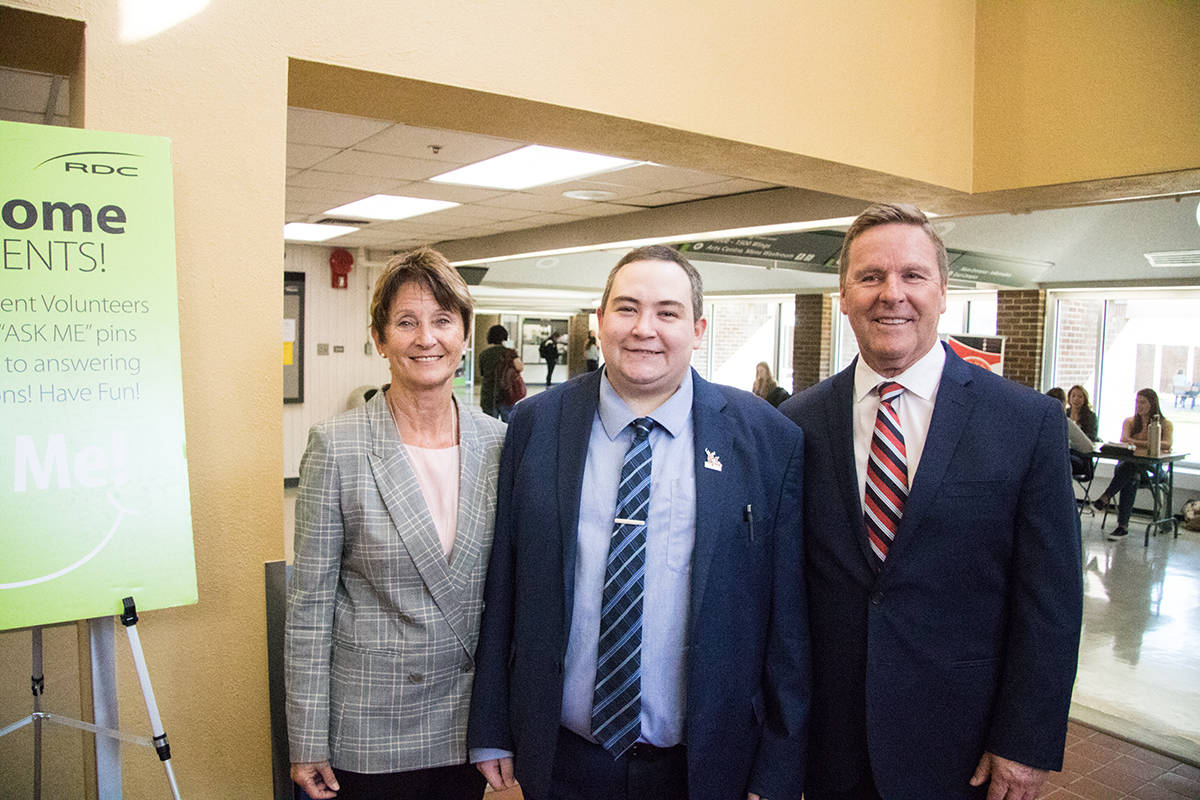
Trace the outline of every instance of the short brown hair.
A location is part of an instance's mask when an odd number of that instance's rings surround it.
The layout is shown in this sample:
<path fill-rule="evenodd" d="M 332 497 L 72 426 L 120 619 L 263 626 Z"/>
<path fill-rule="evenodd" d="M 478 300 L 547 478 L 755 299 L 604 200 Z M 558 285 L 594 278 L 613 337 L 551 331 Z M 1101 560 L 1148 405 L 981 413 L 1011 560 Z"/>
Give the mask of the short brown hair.
<path fill-rule="evenodd" d="M 893 203 L 877 203 L 870 206 L 856 218 L 845 235 L 839 256 L 839 283 L 844 284 L 849 262 L 849 253 L 852 242 L 859 236 L 873 227 L 889 224 L 901 224 L 914 225 L 924 231 L 934 246 L 941 283 L 944 287 L 948 281 L 948 257 L 945 245 L 925 214 L 916 205 Z"/>
<path fill-rule="evenodd" d="M 465 281 L 441 253 L 427 247 L 422 247 L 410 252 L 393 256 L 387 263 L 376 283 L 370 309 L 372 327 L 381 342 L 386 340 L 386 329 L 392 302 L 400 288 L 409 283 L 415 283 L 429 292 L 441 308 L 460 313 L 463 324 L 464 336 L 470 332 L 474 306 L 473 300 Z"/>
<path fill-rule="evenodd" d="M 703 291 L 702 278 L 696 269 L 683 255 L 673 248 L 663 245 L 651 245 L 637 248 L 624 255 L 609 273 L 601 300 L 601 308 L 606 310 L 615 276 L 623 266 L 638 261 L 662 261 L 676 264 L 681 267 L 687 276 L 690 284 L 693 315 L 693 321 L 697 321 L 703 317 Z"/>

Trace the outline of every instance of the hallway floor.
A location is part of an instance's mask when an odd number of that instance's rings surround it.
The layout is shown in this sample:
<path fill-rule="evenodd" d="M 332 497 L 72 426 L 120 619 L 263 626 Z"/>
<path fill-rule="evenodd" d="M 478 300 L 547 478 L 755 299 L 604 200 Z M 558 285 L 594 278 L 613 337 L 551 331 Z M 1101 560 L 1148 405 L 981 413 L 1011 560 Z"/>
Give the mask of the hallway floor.
<path fill-rule="evenodd" d="M 1102 514 L 1083 515 L 1084 565 L 1084 624 L 1071 718 L 1130 741 L 1135 741 L 1200 767 L 1200 534 L 1182 530 L 1176 539 L 1168 533 L 1152 536 L 1148 547 L 1143 547 L 1144 520 L 1135 514 L 1128 537 L 1124 541 L 1108 542 L 1105 535 L 1116 525 L 1111 514 L 1105 529 L 1101 529 Z"/>

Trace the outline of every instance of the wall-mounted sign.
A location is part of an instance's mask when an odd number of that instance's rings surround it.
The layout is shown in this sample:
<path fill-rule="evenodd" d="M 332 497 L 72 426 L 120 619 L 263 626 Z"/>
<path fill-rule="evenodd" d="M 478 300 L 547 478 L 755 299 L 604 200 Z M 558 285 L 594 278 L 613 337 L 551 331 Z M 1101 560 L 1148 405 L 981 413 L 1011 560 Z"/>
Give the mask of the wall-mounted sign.
<path fill-rule="evenodd" d="M 1004 337 L 996 336 L 981 336 L 960 334 L 942 336 L 956 354 L 968 362 L 993 372 L 998 375 L 1003 375 L 1003 363 Z"/>
<path fill-rule="evenodd" d="M 140 611 L 197 601 L 183 422 L 170 149 L 164 138 L 0 122 L 0 473 L 0 630 L 121 613 L 121 598 L 133 595 Z"/>

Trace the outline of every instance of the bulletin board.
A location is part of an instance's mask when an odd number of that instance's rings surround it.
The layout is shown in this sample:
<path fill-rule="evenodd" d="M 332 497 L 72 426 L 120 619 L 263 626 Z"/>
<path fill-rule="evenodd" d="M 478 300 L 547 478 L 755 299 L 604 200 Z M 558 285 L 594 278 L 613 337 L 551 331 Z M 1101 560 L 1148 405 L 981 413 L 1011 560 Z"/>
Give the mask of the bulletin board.
<path fill-rule="evenodd" d="M 284 404 L 303 402 L 304 377 L 303 365 L 304 355 L 304 320 L 305 274 L 301 272 L 284 272 L 284 307 L 282 325 L 283 399 Z"/>

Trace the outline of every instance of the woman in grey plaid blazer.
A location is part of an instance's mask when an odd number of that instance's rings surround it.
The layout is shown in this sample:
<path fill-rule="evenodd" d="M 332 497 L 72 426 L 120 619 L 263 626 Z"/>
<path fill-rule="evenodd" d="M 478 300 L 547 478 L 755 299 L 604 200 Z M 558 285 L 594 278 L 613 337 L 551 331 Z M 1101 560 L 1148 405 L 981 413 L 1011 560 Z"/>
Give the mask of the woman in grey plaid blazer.
<path fill-rule="evenodd" d="M 363 406 L 313 427 L 302 463 L 296 514 L 295 563 L 289 592 L 286 653 L 287 707 L 293 779 L 313 798 L 481 798 L 484 780 L 466 760 L 465 736 L 484 581 L 492 539 L 498 464 L 505 425 L 454 401 L 453 380 L 464 350 L 474 306 L 465 282 L 438 252 L 424 249 L 391 259 L 377 282 L 371 308 L 371 330 L 378 352 L 388 361 L 392 383 Z"/>

